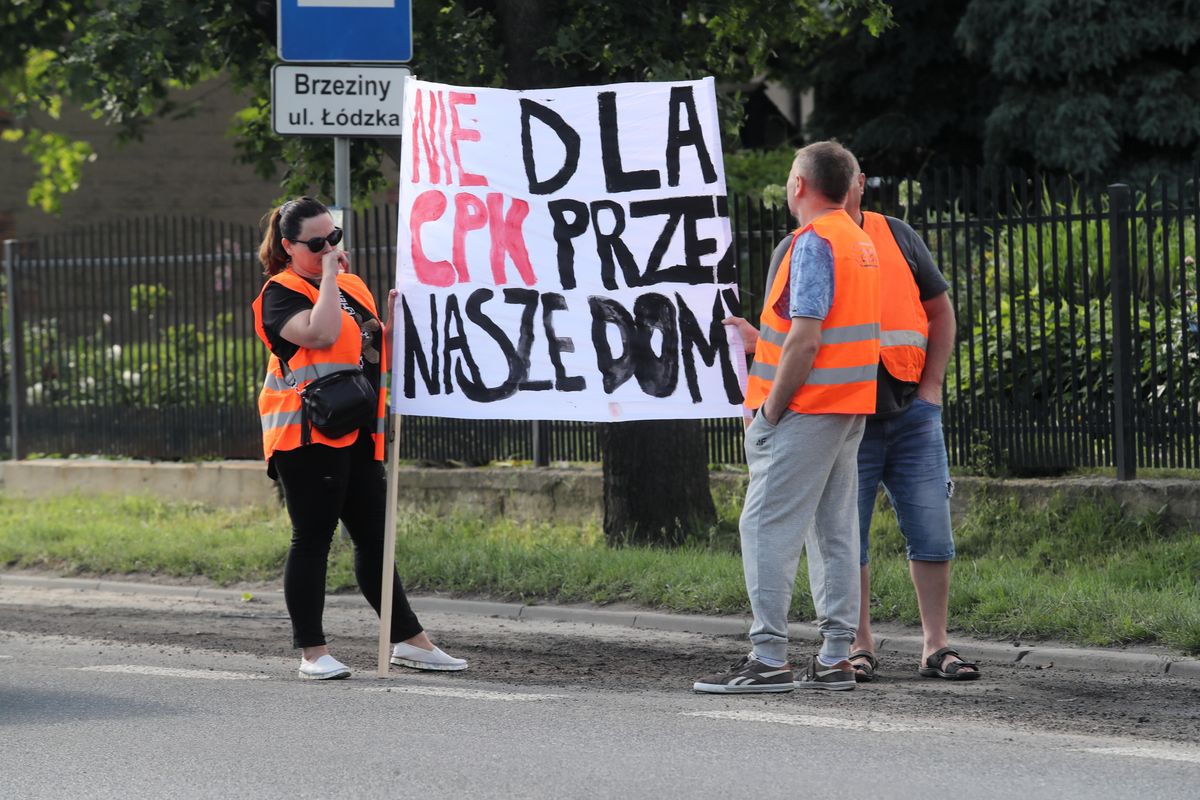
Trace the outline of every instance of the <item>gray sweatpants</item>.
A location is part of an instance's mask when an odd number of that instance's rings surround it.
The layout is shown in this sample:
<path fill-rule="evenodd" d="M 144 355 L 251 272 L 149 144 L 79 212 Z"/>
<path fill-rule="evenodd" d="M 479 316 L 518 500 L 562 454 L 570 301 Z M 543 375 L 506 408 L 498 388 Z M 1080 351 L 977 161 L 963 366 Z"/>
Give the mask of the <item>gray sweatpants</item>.
<path fill-rule="evenodd" d="M 807 546 L 809 578 L 819 629 L 823 637 L 821 655 L 828 661 L 847 658 L 856 632 L 860 605 L 859 537 L 857 499 L 857 450 L 864 431 L 864 415 L 825 414 L 801 414 L 788 410 L 774 427 L 759 412 L 746 430 L 745 447 L 751 477 L 740 521 L 741 547 L 746 584 L 754 615 L 750 636 L 756 654 L 772 659 L 787 660 L 788 613 L 800 555 Z"/>

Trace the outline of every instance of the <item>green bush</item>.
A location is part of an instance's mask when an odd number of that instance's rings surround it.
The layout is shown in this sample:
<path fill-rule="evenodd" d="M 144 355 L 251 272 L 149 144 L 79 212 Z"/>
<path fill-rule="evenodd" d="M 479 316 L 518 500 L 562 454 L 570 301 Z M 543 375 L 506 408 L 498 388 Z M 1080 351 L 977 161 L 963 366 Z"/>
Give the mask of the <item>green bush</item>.
<path fill-rule="evenodd" d="M 42 406 L 117 406 L 154 408 L 202 405 L 253 405 L 262 380 L 258 365 L 262 347 L 255 336 L 239 336 L 232 332 L 232 315 L 226 311 L 202 327 L 191 324 L 171 325 L 160 328 L 156 339 L 122 344 L 111 342 L 103 329 L 63 342 L 59 320 L 53 317 L 24 322 L 22 328 L 25 404 Z M 156 296 L 151 293 L 133 294 L 131 306 L 145 310 Z"/>

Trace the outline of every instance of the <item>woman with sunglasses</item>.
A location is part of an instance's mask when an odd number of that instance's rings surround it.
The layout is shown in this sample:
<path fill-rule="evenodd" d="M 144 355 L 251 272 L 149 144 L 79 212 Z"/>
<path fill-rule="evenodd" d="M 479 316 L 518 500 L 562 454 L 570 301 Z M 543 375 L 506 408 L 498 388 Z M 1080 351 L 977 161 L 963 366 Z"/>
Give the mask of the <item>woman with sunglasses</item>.
<path fill-rule="evenodd" d="M 343 236 L 326 207 L 313 198 L 300 197 L 272 210 L 259 254 L 268 279 L 253 305 L 257 334 L 272 352 L 259 402 L 268 474 L 281 483 L 293 531 L 284 569 L 284 594 L 293 629 L 293 646 L 302 649 L 299 677 L 310 679 L 346 678 L 350 669 L 330 655 L 322 624 L 328 553 L 339 518 L 344 523 L 354 545 L 354 566 L 359 589 L 378 614 L 380 605 L 387 480 L 383 471 L 385 402 L 381 388 L 394 292 L 389 295 L 388 325 L 381 325 L 373 296 L 360 278 L 348 272 L 348 255 L 335 248 Z M 360 367 L 379 398 L 377 416 L 370 424 L 337 439 L 326 436 L 302 419 L 299 391 L 318 376 Z M 392 663 L 424 670 L 463 670 L 468 662 L 450 656 L 433 645 L 410 607 L 397 574 L 393 573 L 393 604 L 391 621 Z"/>

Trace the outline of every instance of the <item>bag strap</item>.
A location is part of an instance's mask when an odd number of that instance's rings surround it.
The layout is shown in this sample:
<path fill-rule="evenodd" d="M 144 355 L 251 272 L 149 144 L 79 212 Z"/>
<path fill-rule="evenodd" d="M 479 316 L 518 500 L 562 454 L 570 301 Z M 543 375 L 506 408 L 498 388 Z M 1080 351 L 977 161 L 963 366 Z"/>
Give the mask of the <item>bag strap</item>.
<path fill-rule="evenodd" d="M 272 350 L 273 353 L 279 361 L 282 374 L 286 383 L 295 391 L 302 394 L 302 390 L 298 387 L 298 382 L 287 360 L 282 358 Z"/>
<path fill-rule="evenodd" d="M 301 441 L 301 446 L 306 446 L 312 443 L 312 426 L 310 421 L 308 404 L 302 400 L 301 405 L 301 419 L 300 423 Z"/>
<path fill-rule="evenodd" d="M 302 394 L 302 390 L 298 386 L 298 382 L 291 369 L 287 359 L 282 358 L 274 349 L 269 347 L 272 353 L 279 361 L 284 379 L 290 387 L 298 393 Z M 360 336 L 366 322 L 358 319 L 359 315 L 357 312 L 348 314 L 360 330 Z M 339 304 L 344 312 L 344 306 L 349 305 L 345 300 L 346 295 L 342 292 L 339 286 L 338 291 L 343 303 Z M 299 345 L 296 346 L 300 349 Z"/>

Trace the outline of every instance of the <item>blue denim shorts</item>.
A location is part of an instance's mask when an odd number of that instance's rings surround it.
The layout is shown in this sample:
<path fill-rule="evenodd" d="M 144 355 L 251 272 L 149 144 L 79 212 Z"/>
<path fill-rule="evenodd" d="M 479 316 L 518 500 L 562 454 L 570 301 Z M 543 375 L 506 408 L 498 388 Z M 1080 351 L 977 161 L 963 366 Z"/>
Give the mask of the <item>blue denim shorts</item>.
<path fill-rule="evenodd" d="M 950 516 L 949 499 L 954 487 L 949 475 L 941 416 L 941 407 L 918 398 L 900 416 L 883 420 L 868 420 L 858 454 L 858 499 L 861 547 L 860 564 L 868 563 L 869 533 L 878 487 L 881 482 L 897 515 L 900 529 L 906 540 L 908 560 L 941 562 L 953 559 L 955 555 Z"/>

